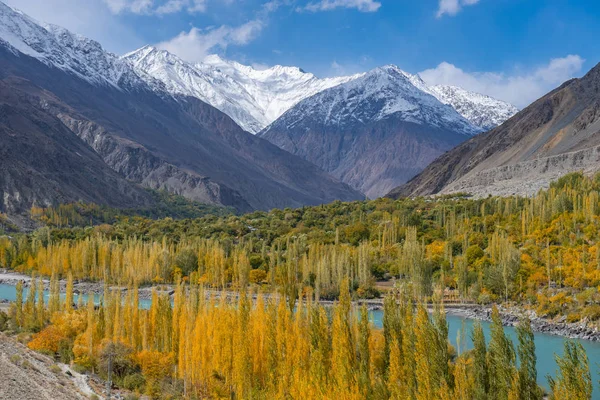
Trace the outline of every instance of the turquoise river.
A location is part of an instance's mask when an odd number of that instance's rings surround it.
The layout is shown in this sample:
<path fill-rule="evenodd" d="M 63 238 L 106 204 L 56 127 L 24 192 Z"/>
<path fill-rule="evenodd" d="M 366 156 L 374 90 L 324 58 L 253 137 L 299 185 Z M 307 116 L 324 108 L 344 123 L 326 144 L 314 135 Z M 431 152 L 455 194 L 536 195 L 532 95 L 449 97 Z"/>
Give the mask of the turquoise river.
<path fill-rule="evenodd" d="M 562 354 L 565 338 L 558 336 L 540 333 L 535 333 L 535 339 L 537 359 L 538 381 L 544 388 L 548 388 L 547 375 L 555 376 L 557 366 L 554 358 L 555 354 Z M 462 351 L 469 349 L 472 345 L 470 338 L 472 328 L 475 321 L 464 317 L 448 314 L 447 319 L 449 326 L 449 339 L 453 346 L 457 347 L 457 343 L 460 342 Z M 594 389 L 593 400 L 600 400 L 600 342 L 594 342 L 586 340 L 579 340 L 587 352 L 594 383 Z M 7 284 L 0 284 L 0 300 L 14 301 L 16 293 L 15 287 Z M 370 315 L 373 326 L 382 327 L 383 311 L 371 311 Z M 505 327 L 505 332 L 516 345 L 516 330 L 511 327 Z M 482 321 L 482 325 L 489 342 L 489 322 Z M 140 306 L 147 309 L 150 305 L 150 300 L 140 300 Z M 28 289 L 24 289 L 25 295 Z M 77 301 L 77 294 L 74 299 Z"/>

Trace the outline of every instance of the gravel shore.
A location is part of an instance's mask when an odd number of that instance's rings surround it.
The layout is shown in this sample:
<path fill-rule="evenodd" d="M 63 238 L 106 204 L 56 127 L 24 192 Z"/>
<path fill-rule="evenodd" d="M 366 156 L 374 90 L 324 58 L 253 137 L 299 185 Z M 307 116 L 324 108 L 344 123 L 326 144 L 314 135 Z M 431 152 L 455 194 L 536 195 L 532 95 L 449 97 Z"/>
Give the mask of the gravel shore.
<path fill-rule="evenodd" d="M 519 307 L 509 307 L 500 306 L 498 307 L 502 320 L 503 326 L 516 326 L 522 315 L 527 315 L 531 322 L 532 330 L 535 332 L 545 333 L 568 338 L 589 340 L 592 341 L 600 341 L 600 332 L 597 327 L 593 327 L 585 320 L 574 323 L 570 323 L 566 322 L 566 317 L 562 316 L 554 320 L 540 317 L 532 310 L 524 310 Z M 487 321 L 491 321 L 491 307 L 483 306 L 477 306 L 467 309 L 447 309 L 447 313 L 472 319 Z"/>

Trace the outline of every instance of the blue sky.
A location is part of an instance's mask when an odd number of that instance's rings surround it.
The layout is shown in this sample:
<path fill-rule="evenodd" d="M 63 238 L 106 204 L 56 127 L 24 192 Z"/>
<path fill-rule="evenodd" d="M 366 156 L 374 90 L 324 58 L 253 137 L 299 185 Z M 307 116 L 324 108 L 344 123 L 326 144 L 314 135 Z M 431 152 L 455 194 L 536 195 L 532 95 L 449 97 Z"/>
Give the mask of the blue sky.
<path fill-rule="evenodd" d="M 146 44 L 158 45 L 190 61 L 199 61 L 207 54 L 215 53 L 259 68 L 277 64 L 294 65 L 320 76 L 332 76 L 365 71 L 384 64 L 395 64 L 407 71 L 420 74 L 429 83 L 455 84 L 524 106 L 571 77 L 580 76 L 600 61 L 600 2 L 591 0 L 203 0 L 3 0 L 40 20 L 58 24 L 100 41 L 107 49 L 117 53 L 124 53 Z"/>

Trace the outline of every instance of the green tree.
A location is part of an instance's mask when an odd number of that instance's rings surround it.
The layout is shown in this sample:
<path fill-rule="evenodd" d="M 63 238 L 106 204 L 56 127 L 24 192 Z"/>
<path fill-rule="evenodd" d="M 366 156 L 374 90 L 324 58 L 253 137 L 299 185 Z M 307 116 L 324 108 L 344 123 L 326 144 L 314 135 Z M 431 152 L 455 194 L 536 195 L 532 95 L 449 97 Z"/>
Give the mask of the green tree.
<path fill-rule="evenodd" d="M 494 306 L 492 310 L 491 338 L 488 351 L 488 356 L 489 378 L 490 386 L 489 393 L 494 395 L 494 399 L 505 400 L 508 398 L 508 392 L 512 384 L 515 365 L 515 354 L 512 342 L 505 334 L 503 329 L 501 317 L 496 306 Z"/>
<path fill-rule="evenodd" d="M 485 338 L 482 326 L 478 321 L 473 328 L 472 340 L 474 345 L 473 354 L 473 369 L 475 377 L 475 400 L 483 400 L 487 399 L 489 388 L 488 368 L 487 359 L 487 352 Z"/>
<path fill-rule="evenodd" d="M 538 386 L 536 381 L 537 377 L 536 360 L 534 337 L 529 318 L 525 315 L 517 325 L 518 347 L 517 349 L 519 362 L 518 375 L 519 398 L 523 400 L 536 400 L 542 398 L 542 392 Z"/>
<path fill-rule="evenodd" d="M 581 343 L 570 340 L 564 342 L 564 353 L 562 357 L 557 355 L 555 357 L 559 369 L 556 378 L 547 376 L 552 393 L 551 398 L 557 400 L 565 399 L 574 400 L 588 400 L 592 398 L 593 385 L 587 355 L 581 344 Z"/>

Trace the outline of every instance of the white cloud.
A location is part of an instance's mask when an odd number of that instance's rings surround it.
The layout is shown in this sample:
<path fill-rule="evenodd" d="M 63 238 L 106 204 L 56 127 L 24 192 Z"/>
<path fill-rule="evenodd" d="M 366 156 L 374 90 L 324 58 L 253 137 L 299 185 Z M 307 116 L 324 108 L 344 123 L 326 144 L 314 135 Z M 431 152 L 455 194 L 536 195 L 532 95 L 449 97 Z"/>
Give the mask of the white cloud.
<path fill-rule="evenodd" d="M 382 4 L 378 1 L 372 0 L 321 0 L 317 2 L 312 2 L 303 7 L 298 8 L 297 11 L 309 11 L 313 12 L 333 10 L 339 8 L 353 8 L 363 12 L 374 12 L 378 11 Z"/>
<path fill-rule="evenodd" d="M 217 28 L 202 30 L 198 28 L 194 27 L 188 32 L 183 32 L 171 39 L 157 44 L 157 47 L 168 51 L 190 62 L 197 62 L 202 60 L 212 51 L 216 48 L 225 49 L 231 44 L 238 45 L 243 45 L 247 44 L 256 38 L 260 33 L 264 27 L 264 22 L 260 20 L 252 20 L 238 27 L 232 27 L 224 25 Z"/>
<path fill-rule="evenodd" d="M 177 13 L 185 10 L 190 13 L 205 12 L 207 0 L 160 0 L 157 2 L 154 0 L 103 0 L 106 5 L 113 14 L 131 13 L 136 14 L 148 15 L 152 14 L 161 15 Z"/>
<path fill-rule="evenodd" d="M 125 12 L 131 12 L 137 14 L 142 14 L 150 12 L 153 5 L 153 0 L 103 0 L 109 9 L 112 13 L 117 14 Z"/>
<path fill-rule="evenodd" d="M 553 59 L 547 64 L 528 72 L 516 72 L 512 74 L 493 72 L 467 72 L 447 62 L 443 62 L 435 68 L 426 70 L 419 73 L 423 80 L 430 85 L 442 84 L 459 86 L 467 90 L 485 94 L 495 98 L 509 102 L 520 108 L 525 107 L 569 79 L 580 73 L 585 60 L 577 55 L 569 55 L 565 57 Z"/>
<path fill-rule="evenodd" d="M 176 13 L 181 11 L 188 3 L 186 0 L 169 0 L 169 1 L 156 8 L 154 12 L 159 15 Z"/>
<path fill-rule="evenodd" d="M 205 12 L 206 10 L 206 4 L 207 0 L 193 0 L 188 8 L 188 11 L 192 13 L 199 12 Z M 228 0 L 227 2 L 232 2 Z"/>
<path fill-rule="evenodd" d="M 463 7 L 472 5 L 476 4 L 481 0 L 439 0 L 439 5 L 437 13 L 437 17 L 440 18 L 446 14 L 452 16 L 456 15 Z"/>

